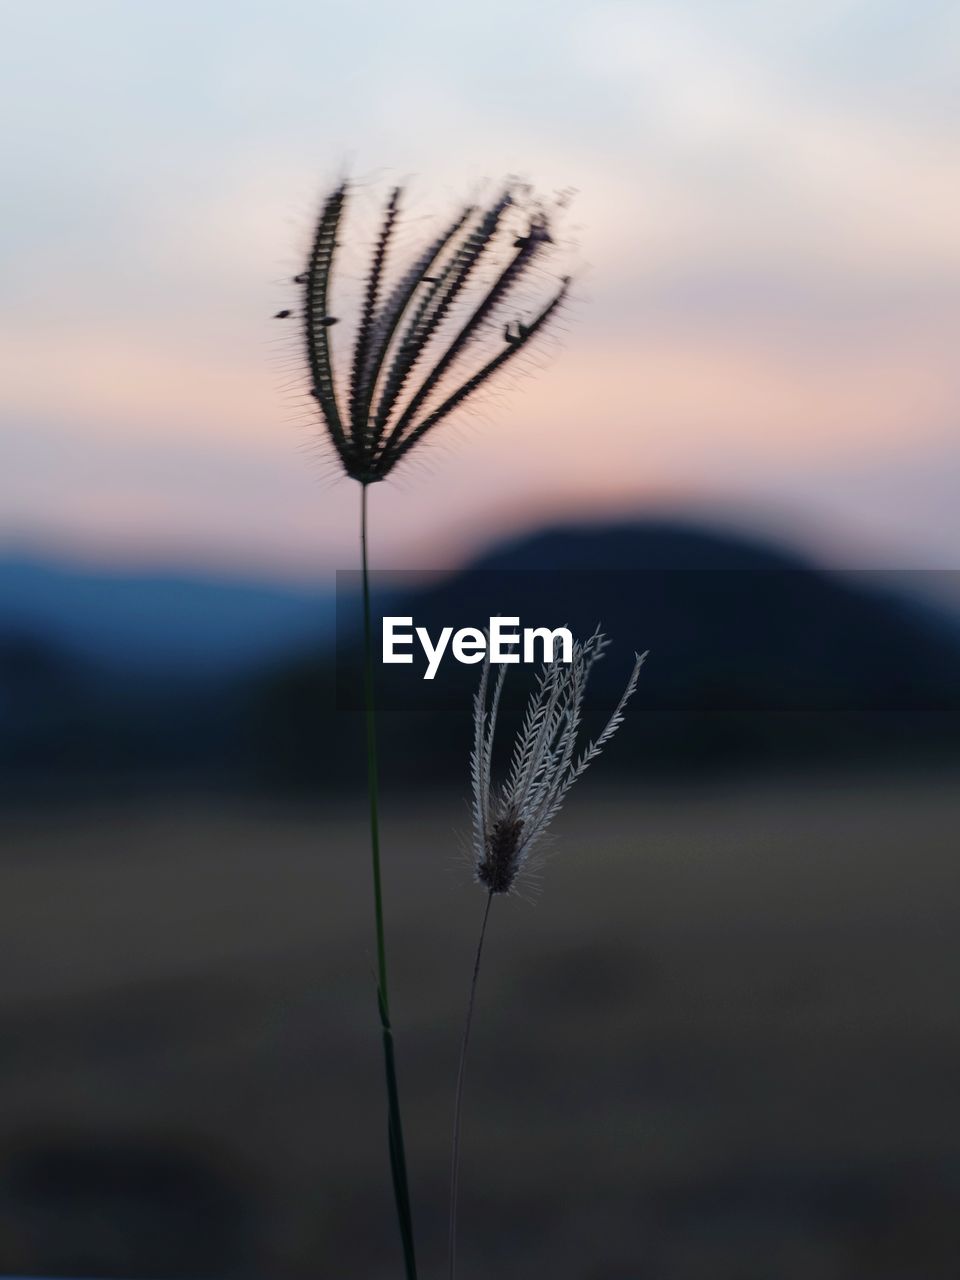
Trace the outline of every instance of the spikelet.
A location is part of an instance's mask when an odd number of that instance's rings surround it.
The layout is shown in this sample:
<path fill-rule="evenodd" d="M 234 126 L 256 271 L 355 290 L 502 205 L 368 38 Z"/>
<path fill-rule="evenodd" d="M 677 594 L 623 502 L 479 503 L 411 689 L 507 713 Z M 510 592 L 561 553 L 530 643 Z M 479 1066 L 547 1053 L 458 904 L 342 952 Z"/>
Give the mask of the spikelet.
<path fill-rule="evenodd" d="M 339 318 L 330 313 L 336 254 L 351 190 L 342 182 L 323 201 L 304 271 L 295 278 L 303 286 L 300 315 L 310 389 L 330 441 L 345 472 L 365 485 L 381 480 L 436 426 L 527 348 L 558 311 L 569 290 L 568 276 L 529 322 L 511 321 L 489 351 L 490 316 L 509 302 L 512 291 L 553 244 L 547 214 L 538 206 L 529 215 L 525 234 L 504 237 L 506 215 L 518 207 L 518 190 L 509 184 L 485 210 L 467 206 L 415 256 L 411 265 L 391 282 L 386 277 L 404 190 L 398 186 L 390 190 L 366 275 L 346 386 L 338 387 L 331 330 Z M 482 332 L 489 339 L 474 368 L 462 368 Z M 480 265 L 490 258 L 498 268 L 490 281 L 477 281 Z"/>
<path fill-rule="evenodd" d="M 645 654 L 636 655 L 635 665 L 621 697 L 601 734 L 578 751 L 583 702 L 591 668 L 604 654 L 610 642 L 598 629 L 585 643 L 574 641 L 571 662 L 544 663 L 515 742 L 511 762 L 504 784 L 495 785 L 492 778 L 492 762 L 496 725 L 507 666 L 502 665 L 490 695 L 489 656 L 485 660 L 478 691 L 474 700 L 474 741 L 471 757 L 474 868 L 477 881 L 492 894 L 509 893 L 573 784 L 599 755 L 623 722 L 626 705 L 634 693 Z"/>

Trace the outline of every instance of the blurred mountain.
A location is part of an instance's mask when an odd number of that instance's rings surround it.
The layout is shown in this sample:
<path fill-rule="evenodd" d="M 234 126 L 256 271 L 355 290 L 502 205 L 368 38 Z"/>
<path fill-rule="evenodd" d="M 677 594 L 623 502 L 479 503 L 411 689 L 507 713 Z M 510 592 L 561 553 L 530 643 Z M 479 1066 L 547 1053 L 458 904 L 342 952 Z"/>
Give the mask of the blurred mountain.
<path fill-rule="evenodd" d="M 722 531 L 673 521 L 557 527 L 495 547 L 459 573 L 377 578 L 373 599 L 387 612 L 410 616 L 435 637 L 443 626 L 484 626 L 492 615 L 519 616 L 523 626 L 567 625 L 582 637 L 600 623 L 614 643 L 592 679 L 588 732 L 604 717 L 627 676 L 634 650 L 650 650 L 634 708 L 605 765 L 606 777 L 791 767 L 880 758 L 906 764 L 960 754 L 960 630 L 956 617 L 923 601 L 912 575 L 829 573 L 786 548 Z M 87 787 L 99 779 L 133 778 L 168 785 L 303 788 L 314 794 L 363 780 L 358 631 L 346 597 L 340 601 L 337 653 L 330 644 L 333 604 L 318 594 L 267 585 L 153 575 L 84 574 L 51 565 L 0 565 L 0 773 L 9 785 L 37 778 Z M 412 664 L 377 670 L 385 779 L 403 786 L 435 785 L 464 774 L 477 669 L 446 659 L 435 681 L 424 682 L 422 654 Z M 518 712 L 530 683 L 520 671 L 507 682 L 504 729 Z"/>
<path fill-rule="evenodd" d="M 567 625 L 582 638 L 600 625 L 614 643 L 607 661 L 596 669 L 596 685 L 617 684 L 634 650 L 650 650 L 646 702 L 700 711 L 760 709 L 918 709 L 960 705 L 960 620 L 920 596 L 921 573 L 826 571 L 792 551 L 739 535 L 677 522 L 647 521 L 555 528 L 497 547 L 459 574 L 435 578 L 393 606 L 436 634 L 442 625 L 485 626 L 494 614 L 520 617 L 520 626 Z M 423 695 L 418 679 L 424 666 L 419 658 L 405 685 Z"/>
<path fill-rule="evenodd" d="M 595 523 L 551 528 L 496 546 L 469 566 L 474 571 L 645 571 L 714 570 L 767 571 L 806 568 L 810 567 L 797 553 L 746 536 L 676 520 L 639 520 L 626 523 Z"/>
<path fill-rule="evenodd" d="M 334 603 L 331 594 L 254 579 L 214 577 L 210 575 L 83 568 L 47 560 L 8 556 L 0 559 L 0 637 L 31 635 L 72 655 L 111 668 L 130 670 L 154 668 L 185 672 L 233 672 L 263 662 L 279 654 L 329 639 L 333 629 Z"/>
<path fill-rule="evenodd" d="M 47 560 L 9 556 L 0 560 L 0 796 L 62 789 L 72 794 L 107 785 L 234 786 L 249 775 L 247 760 L 248 683 L 272 662 L 331 644 L 335 606 L 331 594 L 254 579 L 227 579 L 197 574 L 83 568 Z"/>
<path fill-rule="evenodd" d="M 592 677 L 587 731 L 599 727 L 627 678 L 635 650 L 649 650 L 634 707 L 604 771 L 683 773 L 729 769 L 788 768 L 881 757 L 905 764 L 960 750 L 960 629 L 956 616 L 932 606 L 919 592 L 918 574 L 825 572 L 791 550 L 735 534 L 678 522 L 641 521 L 553 528 L 496 547 L 460 572 L 413 579 L 395 575 L 375 583 L 375 600 L 437 637 L 442 627 L 485 626 L 493 615 L 519 617 L 521 626 L 566 626 L 583 638 L 600 623 L 613 644 Z M 462 765 L 469 749 L 469 709 L 479 670 L 446 658 L 433 682 L 423 681 L 424 655 L 414 645 L 414 663 L 378 670 L 381 735 L 391 771 L 413 782 L 435 782 Z M 288 670 L 274 691 L 277 713 L 274 759 L 295 773 L 316 758 L 309 746 L 322 698 L 330 706 L 330 673 L 305 663 Z M 356 641 L 342 607 L 335 704 L 358 711 L 361 683 Z M 507 720 L 521 710 L 530 682 L 519 672 L 507 680 L 503 704 Z"/>

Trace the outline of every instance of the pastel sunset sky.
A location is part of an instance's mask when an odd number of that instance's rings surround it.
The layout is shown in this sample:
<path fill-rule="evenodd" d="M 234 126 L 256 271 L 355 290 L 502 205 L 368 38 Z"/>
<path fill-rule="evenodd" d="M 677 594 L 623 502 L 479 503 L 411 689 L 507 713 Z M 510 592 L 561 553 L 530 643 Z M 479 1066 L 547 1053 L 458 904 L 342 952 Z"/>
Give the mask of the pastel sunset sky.
<path fill-rule="evenodd" d="M 956 567 L 960 527 L 960 6 L 953 0 L 660 0 L 439 3 L 207 0 L 150 4 L 119 0 L 0 2 L 0 348 L 0 539 L 11 545 L 94 559 L 301 575 L 354 565 L 357 491 L 310 448 L 317 430 L 289 393 L 296 362 L 296 331 L 276 324 L 324 187 L 345 171 L 357 177 L 364 206 L 390 182 L 410 177 L 411 219 L 444 213 L 481 180 L 519 172 L 545 190 L 577 188 L 567 219 L 577 297 L 535 374 L 483 401 L 398 478 L 373 492 L 380 564 L 447 564 L 500 534 L 554 518 L 642 510 L 686 512 L 779 532 L 839 562 Z"/>

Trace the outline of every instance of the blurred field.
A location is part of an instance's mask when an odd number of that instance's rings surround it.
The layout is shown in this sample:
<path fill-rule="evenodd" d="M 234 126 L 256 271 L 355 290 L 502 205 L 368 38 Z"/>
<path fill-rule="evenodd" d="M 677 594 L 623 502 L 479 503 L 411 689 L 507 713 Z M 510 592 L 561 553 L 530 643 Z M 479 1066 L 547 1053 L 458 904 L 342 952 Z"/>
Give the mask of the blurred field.
<path fill-rule="evenodd" d="M 953 1279 L 960 1254 L 960 869 L 955 779 L 867 779 L 626 794 L 585 783 L 561 819 L 538 901 L 495 903 L 468 1089 L 462 1205 L 463 1277 L 577 1277 L 583 1280 Z M 4 914 L 0 971 L 0 1270 L 139 1276 L 235 1275 L 396 1277 L 371 976 L 367 851 L 361 806 L 320 810 L 162 804 L 3 817 L 0 893 Z M 482 902 L 459 853 L 468 818 L 459 797 L 386 803 L 385 845 L 395 1007 L 424 1276 L 440 1273 L 445 1226 L 446 1144 L 462 1004 Z"/>

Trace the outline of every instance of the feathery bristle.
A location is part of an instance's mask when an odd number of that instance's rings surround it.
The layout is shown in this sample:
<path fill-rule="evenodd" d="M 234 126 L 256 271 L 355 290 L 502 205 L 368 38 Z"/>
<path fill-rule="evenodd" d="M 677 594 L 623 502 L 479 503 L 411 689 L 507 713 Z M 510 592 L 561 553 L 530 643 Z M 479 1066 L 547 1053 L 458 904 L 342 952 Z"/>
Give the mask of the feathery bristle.
<path fill-rule="evenodd" d="M 382 431 L 406 382 L 430 341 L 468 281 L 477 264 L 496 233 L 502 214 L 511 202 L 510 192 L 506 190 L 488 211 L 463 243 L 445 272 L 430 289 L 424 306 L 414 317 L 404 336 L 388 378 L 387 389 L 377 415 L 378 428 Z"/>
<path fill-rule="evenodd" d="M 508 893 L 575 782 L 598 756 L 623 722 L 626 705 L 634 693 L 645 654 L 638 655 L 624 691 L 602 732 L 576 755 L 585 693 L 591 669 L 609 645 L 599 628 L 585 643 L 574 642 L 571 662 L 544 662 L 516 740 L 506 781 L 498 788 L 492 782 L 492 760 L 497 714 L 507 667 L 501 668 L 488 709 L 489 658 L 485 659 L 479 688 L 474 701 L 474 745 L 471 755 L 475 878 L 492 894 Z"/>
<path fill-rule="evenodd" d="M 476 392 L 537 335 L 565 297 L 568 282 L 530 324 L 516 323 L 516 335 L 508 328 L 503 347 L 456 387 L 451 371 L 482 332 L 489 333 L 489 317 L 508 299 L 534 259 L 553 243 L 545 213 L 532 213 L 525 235 L 509 237 L 510 253 L 490 282 L 475 284 L 480 259 L 503 253 L 503 238 L 499 234 L 506 212 L 518 204 L 517 188 L 508 185 L 482 215 L 467 207 L 416 256 L 411 266 L 391 285 L 386 281 L 388 256 L 392 256 L 403 191 L 393 187 L 386 201 L 366 276 L 353 342 L 345 402 L 339 395 L 329 333 L 339 318 L 330 313 L 335 253 L 349 188 L 343 182 L 326 197 L 316 227 L 305 270 L 294 277 L 303 287 L 302 319 L 310 388 L 344 472 L 366 485 L 385 478 L 429 430 Z M 426 370 L 416 390 L 408 389 L 415 371 L 422 363 Z M 342 416 L 341 403 L 349 405 L 347 420 Z M 453 320 L 466 308 L 466 319 Z"/>
<path fill-rule="evenodd" d="M 352 430 L 355 441 L 360 442 L 364 428 L 363 416 L 365 385 L 368 368 L 367 356 L 373 336 L 375 311 L 388 247 L 398 214 L 401 188 L 394 187 L 387 202 L 383 223 L 371 263 L 360 321 L 355 342 L 350 406 Z"/>
<path fill-rule="evenodd" d="M 455 360 L 461 353 L 484 321 L 519 278 L 546 239 L 532 231 L 522 242 L 512 257 L 428 375 L 398 420 L 392 435 L 394 439 L 401 436 Z"/>
<path fill-rule="evenodd" d="M 508 341 L 505 347 L 464 383 L 405 437 L 387 456 L 391 466 L 401 459 L 407 452 L 419 442 L 428 431 L 462 404 L 465 400 L 476 392 L 529 343 L 551 318 L 566 297 L 570 281 L 564 280 L 561 288 L 543 311 L 517 338 Z"/>
<path fill-rule="evenodd" d="M 338 228 L 346 197 L 346 185 L 342 183 L 326 199 L 316 229 L 310 252 L 304 285 L 304 335 L 313 391 L 321 407 L 328 430 L 341 459 L 346 459 L 347 443 L 339 411 L 330 352 L 327 306 Z"/>
<path fill-rule="evenodd" d="M 366 391 L 362 415 L 366 421 L 365 448 L 371 455 L 375 454 L 382 429 L 378 429 L 375 421 L 370 420 L 370 408 L 376 389 L 376 384 L 397 328 L 417 289 L 423 283 L 437 284 L 437 279 L 427 274 L 473 213 L 472 207 L 467 206 L 454 221 L 418 258 L 410 269 L 397 283 L 376 318 L 369 348 L 365 378 Z"/>

